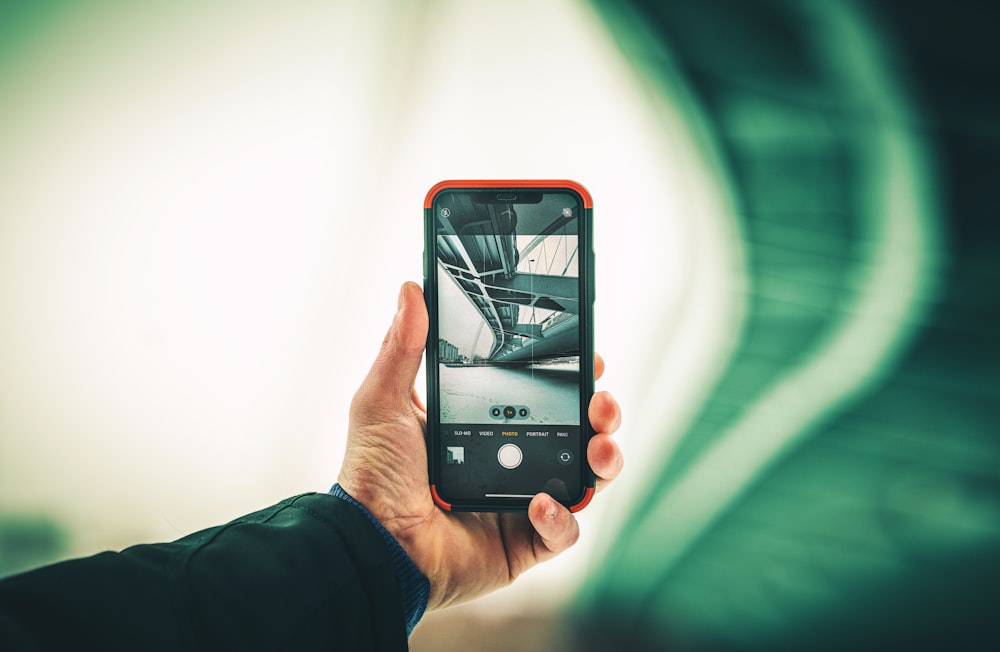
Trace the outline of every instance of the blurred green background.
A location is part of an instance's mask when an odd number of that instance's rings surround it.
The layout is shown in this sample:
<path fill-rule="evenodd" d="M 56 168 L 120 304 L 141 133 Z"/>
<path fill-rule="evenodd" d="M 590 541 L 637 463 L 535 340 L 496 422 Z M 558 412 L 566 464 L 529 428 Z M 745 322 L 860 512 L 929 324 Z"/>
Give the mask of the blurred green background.
<path fill-rule="evenodd" d="M 1000 646 L 1000 406 L 1000 347 L 992 319 L 999 312 L 1000 102 L 995 8 L 973 2 L 671 0 L 462 2 L 458 0 L 82 3 L 48 1 L 0 3 L 0 575 L 96 550 L 177 537 L 294 493 L 327 488 L 340 464 L 348 403 L 390 319 L 399 282 L 420 277 L 421 203 L 427 188 L 442 178 L 567 177 L 584 182 L 595 198 L 597 346 L 609 363 L 602 385 L 623 405 L 626 473 L 580 516 L 583 535 L 577 548 L 492 597 L 426 617 L 411 641 L 415 650 L 991 649 Z"/>

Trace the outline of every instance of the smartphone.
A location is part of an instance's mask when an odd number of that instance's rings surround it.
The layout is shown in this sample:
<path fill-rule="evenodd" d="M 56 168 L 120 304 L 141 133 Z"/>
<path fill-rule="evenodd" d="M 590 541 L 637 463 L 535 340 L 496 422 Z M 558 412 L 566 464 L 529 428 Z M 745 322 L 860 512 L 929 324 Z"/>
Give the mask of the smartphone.
<path fill-rule="evenodd" d="M 425 197 L 424 291 L 430 319 L 426 353 L 428 458 L 431 492 L 437 505 L 449 511 L 525 511 L 533 495 L 544 491 L 573 511 L 581 510 L 593 496 L 595 478 L 585 456 L 592 430 L 587 413 L 594 383 L 593 329 L 594 261 L 592 246 L 592 199 L 578 182 L 562 180 L 519 180 L 487 181 L 453 180 L 435 184 Z"/>

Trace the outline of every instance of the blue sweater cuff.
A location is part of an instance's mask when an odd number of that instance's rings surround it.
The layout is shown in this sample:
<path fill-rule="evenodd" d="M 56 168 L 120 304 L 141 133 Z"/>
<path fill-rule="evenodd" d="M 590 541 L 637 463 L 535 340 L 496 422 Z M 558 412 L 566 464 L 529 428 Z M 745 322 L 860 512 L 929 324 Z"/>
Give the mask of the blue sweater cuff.
<path fill-rule="evenodd" d="M 424 614 L 429 598 L 430 590 L 429 581 L 419 570 L 399 543 L 372 514 L 341 487 L 338 483 L 333 486 L 329 493 L 357 507 L 375 526 L 385 540 L 389 548 L 397 576 L 399 580 L 403 596 L 404 613 L 406 620 L 407 635 L 409 636 Z"/>

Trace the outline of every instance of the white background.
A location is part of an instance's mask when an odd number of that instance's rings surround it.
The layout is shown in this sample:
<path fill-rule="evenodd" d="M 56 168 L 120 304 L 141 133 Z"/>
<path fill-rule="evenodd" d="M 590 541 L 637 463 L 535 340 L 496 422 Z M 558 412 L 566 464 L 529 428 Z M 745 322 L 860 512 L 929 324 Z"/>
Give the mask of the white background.
<path fill-rule="evenodd" d="M 575 586 L 598 538 L 613 536 L 616 522 L 692 409 L 733 340 L 739 317 L 732 293 L 743 272 L 724 197 L 713 184 L 710 154 L 691 137 L 681 87 L 674 98 L 644 83 L 585 4 L 573 2 L 180 2 L 136 3 L 102 0 L 67 8 L 29 26 L 0 67 L 0 511 L 53 517 L 68 529 L 71 555 L 174 538 L 303 491 L 326 490 L 335 480 L 344 444 L 348 402 L 375 355 L 394 311 L 399 284 L 421 277 L 422 203 L 429 186 L 444 178 L 569 178 L 582 182 L 595 198 L 596 340 L 609 368 L 599 387 L 612 390 L 623 404 L 626 475 L 580 515 L 584 535 L 578 548 L 496 597 L 496 604 L 553 606 Z"/>

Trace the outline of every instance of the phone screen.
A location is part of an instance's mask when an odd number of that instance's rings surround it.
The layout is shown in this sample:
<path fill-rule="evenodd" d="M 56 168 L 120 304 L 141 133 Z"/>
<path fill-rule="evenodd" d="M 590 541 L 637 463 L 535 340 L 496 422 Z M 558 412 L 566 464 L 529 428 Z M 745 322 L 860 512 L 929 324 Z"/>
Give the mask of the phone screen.
<path fill-rule="evenodd" d="M 434 286 L 432 346 L 437 345 L 428 365 L 431 392 L 428 424 L 432 431 L 432 480 L 441 498 L 449 504 L 474 508 L 523 508 L 534 494 L 544 491 L 568 506 L 581 501 L 587 485 L 585 446 L 589 431 L 586 410 L 593 383 L 589 320 L 589 215 L 579 195 L 571 189 L 456 189 L 437 192 L 430 208 L 433 230 Z"/>

